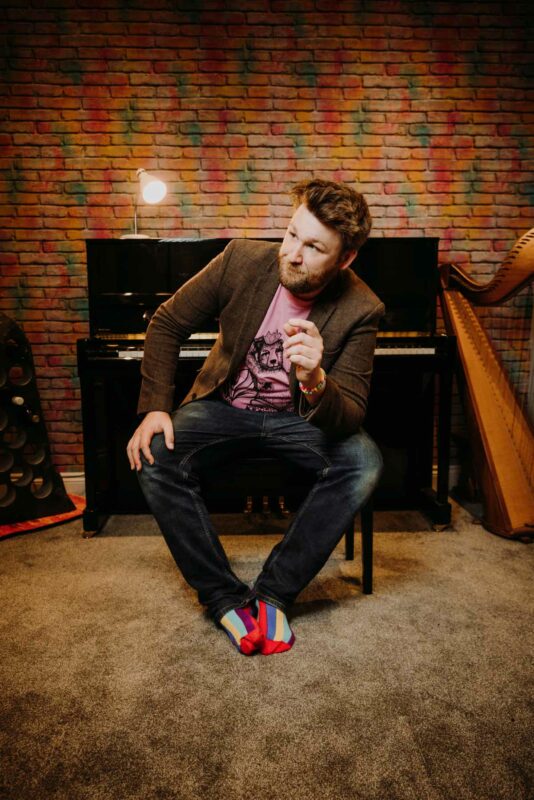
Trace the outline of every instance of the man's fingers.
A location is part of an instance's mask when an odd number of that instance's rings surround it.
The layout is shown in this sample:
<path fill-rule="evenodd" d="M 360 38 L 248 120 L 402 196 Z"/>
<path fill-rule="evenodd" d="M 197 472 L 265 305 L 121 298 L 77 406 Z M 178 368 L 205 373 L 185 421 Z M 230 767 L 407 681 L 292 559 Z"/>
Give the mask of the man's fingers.
<path fill-rule="evenodd" d="M 133 449 L 133 461 L 134 467 L 137 471 L 141 470 L 142 466 L 140 458 L 140 452 L 139 445 L 135 445 L 137 446 Z"/>
<path fill-rule="evenodd" d="M 314 322 L 306 319 L 294 318 L 288 319 L 288 325 L 299 328 L 310 333 L 314 333 L 319 332 Z"/>
<path fill-rule="evenodd" d="M 299 332 L 299 328 L 288 323 L 284 323 L 283 328 L 288 337 L 292 337 L 293 336 Z"/>
<path fill-rule="evenodd" d="M 301 343 L 311 347 L 317 347 L 319 341 L 308 333 L 300 332 L 291 336 L 284 342 L 284 346 L 286 349 L 294 345 Z"/>
<path fill-rule="evenodd" d="M 155 463 L 149 447 L 151 436 L 142 440 L 137 431 L 130 441 L 127 447 L 127 453 L 131 469 L 141 470 L 142 464 L 140 457 L 140 451 L 142 451 L 144 456 L 150 464 Z"/>
<path fill-rule="evenodd" d="M 297 340 L 297 341 L 289 343 L 286 349 L 286 355 L 290 355 L 296 353 L 308 352 L 309 353 L 318 353 L 320 352 L 316 345 L 306 341 Z"/>
<path fill-rule="evenodd" d="M 293 362 L 293 355 L 301 354 L 305 355 L 314 360 L 317 364 L 321 363 L 323 350 L 322 340 L 311 337 L 307 334 L 300 334 L 287 340 L 284 344 L 284 351 L 287 358 Z"/>
<path fill-rule="evenodd" d="M 139 447 L 137 439 L 138 438 L 135 434 L 130 440 L 127 447 L 127 454 L 130 466 L 132 470 L 136 467 L 136 459 L 138 462 L 139 456 Z"/>
<path fill-rule="evenodd" d="M 316 366 L 316 362 L 310 358 L 302 354 L 295 354 L 290 357 L 292 363 L 303 367 L 308 370 L 313 370 Z"/>
<path fill-rule="evenodd" d="M 169 414 L 165 412 L 149 412 L 142 423 L 135 431 L 126 448 L 131 469 L 142 470 L 141 452 L 149 464 L 154 464 L 155 460 L 151 452 L 150 447 L 151 441 L 155 434 L 163 433 L 166 445 L 170 449 L 174 449 L 174 431 L 171 418 Z"/>
<path fill-rule="evenodd" d="M 149 441 L 141 444 L 141 451 L 148 462 L 151 466 L 154 462 L 154 460 L 149 446 L 150 440 Z M 141 463 L 139 462 L 138 470 L 141 468 Z"/>
<path fill-rule="evenodd" d="M 166 445 L 168 449 L 174 449 L 174 430 L 171 418 L 169 416 L 163 423 L 163 432 Z"/>

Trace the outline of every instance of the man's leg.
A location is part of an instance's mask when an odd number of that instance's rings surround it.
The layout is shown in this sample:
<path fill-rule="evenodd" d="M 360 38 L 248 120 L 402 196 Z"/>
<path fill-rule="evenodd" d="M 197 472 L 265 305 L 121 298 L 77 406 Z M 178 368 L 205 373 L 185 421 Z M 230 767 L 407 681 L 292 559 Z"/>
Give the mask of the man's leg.
<path fill-rule="evenodd" d="M 241 411 L 216 400 L 200 400 L 178 409 L 173 415 L 175 445 L 173 450 L 168 449 L 161 434 L 154 437 L 150 447 L 155 460 L 152 466 L 142 457 L 142 469 L 138 474 L 142 490 L 175 560 L 186 581 L 197 590 L 199 601 L 207 607 L 210 614 L 218 623 L 230 610 L 246 606 L 251 597 L 251 589 L 235 575 L 213 526 L 200 492 L 199 473 L 205 468 L 214 469 L 230 457 L 246 451 L 257 440 L 262 416 Z M 237 620 L 233 620 L 235 630 L 244 635 Z"/>
<path fill-rule="evenodd" d="M 356 513 L 370 496 L 378 481 L 382 467 L 381 454 L 372 439 L 363 431 L 342 440 L 329 440 L 319 429 L 294 414 L 272 415 L 266 426 L 267 436 L 263 441 L 270 451 L 291 460 L 297 467 L 316 470 L 317 479 L 309 494 L 302 504 L 284 538 L 273 549 L 256 581 L 254 588 L 258 598 L 279 609 L 285 611 L 324 565 Z"/>

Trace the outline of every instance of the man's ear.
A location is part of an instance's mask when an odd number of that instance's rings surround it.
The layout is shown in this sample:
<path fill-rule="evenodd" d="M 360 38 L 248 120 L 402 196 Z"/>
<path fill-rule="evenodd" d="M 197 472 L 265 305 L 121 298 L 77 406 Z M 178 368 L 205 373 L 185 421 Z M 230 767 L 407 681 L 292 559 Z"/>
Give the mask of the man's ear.
<path fill-rule="evenodd" d="M 349 251 L 342 255 L 342 262 L 340 266 L 340 270 L 347 269 L 354 260 L 358 254 L 358 250 Z"/>

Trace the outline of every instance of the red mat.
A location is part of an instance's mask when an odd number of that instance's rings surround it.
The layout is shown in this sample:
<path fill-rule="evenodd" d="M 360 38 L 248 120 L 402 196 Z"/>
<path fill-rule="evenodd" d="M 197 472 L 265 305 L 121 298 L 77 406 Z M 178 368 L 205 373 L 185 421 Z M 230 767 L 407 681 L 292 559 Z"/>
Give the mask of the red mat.
<path fill-rule="evenodd" d="M 0 538 L 11 535 L 25 533 L 56 525 L 73 519 L 81 516 L 85 506 L 85 497 L 74 495 L 68 495 L 70 499 L 75 505 L 75 509 L 71 511 L 56 515 L 14 523 L 4 525 L 0 525 Z"/>

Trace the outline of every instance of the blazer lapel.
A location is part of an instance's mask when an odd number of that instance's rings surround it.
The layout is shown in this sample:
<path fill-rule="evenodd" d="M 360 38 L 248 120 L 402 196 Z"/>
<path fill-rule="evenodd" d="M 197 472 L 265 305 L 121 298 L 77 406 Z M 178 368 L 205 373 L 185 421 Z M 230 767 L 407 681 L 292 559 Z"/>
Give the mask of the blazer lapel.
<path fill-rule="evenodd" d="M 337 305 L 336 300 L 343 292 L 349 277 L 345 269 L 337 275 L 318 297 L 309 316 L 310 321 L 313 321 L 321 333 L 327 321 L 334 311 Z"/>
<path fill-rule="evenodd" d="M 313 307 L 308 319 L 316 324 L 317 329 L 321 332 L 330 316 L 334 311 L 335 307 L 330 299 L 329 301 L 323 300 L 319 300 Z"/>
<path fill-rule="evenodd" d="M 263 320 L 278 286 L 278 273 L 277 256 L 268 264 L 265 270 L 259 269 L 257 277 L 247 289 L 248 297 L 248 302 L 243 310 L 243 321 L 232 356 L 229 369 L 230 373 L 241 364 L 247 353 L 251 343 Z"/>

